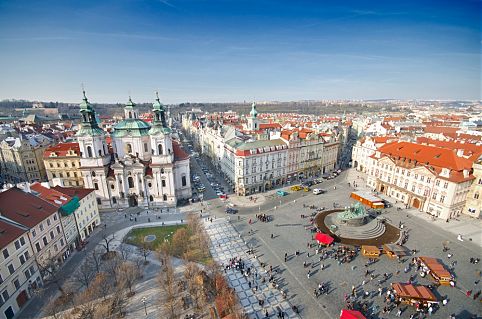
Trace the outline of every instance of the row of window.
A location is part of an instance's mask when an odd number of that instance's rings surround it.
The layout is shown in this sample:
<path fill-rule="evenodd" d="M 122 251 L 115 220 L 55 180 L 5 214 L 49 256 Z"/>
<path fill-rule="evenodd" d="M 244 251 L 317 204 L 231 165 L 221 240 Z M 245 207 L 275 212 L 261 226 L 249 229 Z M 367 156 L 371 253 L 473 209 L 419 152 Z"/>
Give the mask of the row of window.
<path fill-rule="evenodd" d="M 66 175 L 67 178 L 71 177 L 71 176 L 70 172 L 67 171 L 65 175 Z M 78 177 L 78 176 L 77 172 L 73 172 L 72 177 Z M 61 171 L 59 174 L 60 179 L 61 178 L 65 177 L 64 176 L 64 175 Z M 57 177 L 56 173 L 52 173 L 52 177 L 55 178 Z"/>
<path fill-rule="evenodd" d="M 64 168 L 72 167 L 76 167 L 76 163 L 74 162 L 70 162 L 70 167 L 69 164 L 68 166 L 69 162 L 62 163 L 60 162 L 56 162 L 56 166 L 57 168 L 66 167 Z M 54 163 L 52 162 L 49 163 L 50 168 L 54 168 Z"/>

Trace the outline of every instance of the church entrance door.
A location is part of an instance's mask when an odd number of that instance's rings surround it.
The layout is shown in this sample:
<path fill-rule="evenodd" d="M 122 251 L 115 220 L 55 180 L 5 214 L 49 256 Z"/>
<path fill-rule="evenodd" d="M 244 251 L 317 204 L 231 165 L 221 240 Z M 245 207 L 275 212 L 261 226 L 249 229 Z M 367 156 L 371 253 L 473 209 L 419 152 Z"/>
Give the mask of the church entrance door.
<path fill-rule="evenodd" d="M 128 199 L 129 207 L 136 207 L 138 206 L 137 195 L 135 194 L 131 194 Z"/>

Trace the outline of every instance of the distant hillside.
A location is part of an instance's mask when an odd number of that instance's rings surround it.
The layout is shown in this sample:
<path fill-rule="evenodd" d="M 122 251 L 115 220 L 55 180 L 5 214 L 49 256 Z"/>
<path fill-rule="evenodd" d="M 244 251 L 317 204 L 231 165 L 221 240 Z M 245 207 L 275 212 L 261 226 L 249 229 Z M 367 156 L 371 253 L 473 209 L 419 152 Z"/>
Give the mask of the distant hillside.
<path fill-rule="evenodd" d="M 358 102 L 332 103 L 317 101 L 301 101 L 299 102 L 263 102 L 258 104 L 258 108 L 259 112 L 280 113 L 296 112 L 306 114 L 313 114 L 320 115 L 361 113 L 397 110 L 397 106 L 389 103 L 362 103 Z M 249 113 L 252 103 L 192 103 L 186 102 L 170 106 L 172 113 L 184 112 L 193 109 L 200 109 L 207 112 L 220 112 L 230 110 L 245 114 Z M 37 102 L 21 100 L 5 100 L 0 102 L 0 115 L 18 115 L 24 108 L 26 113 Z M 60 102 L 41 102 L 45 108 L 58 108 L 59 113 L 73 116 L 78 115 L 80 105 Z M 100 115 L 110 116 L 123 114 L 123 104 L 95 104 L 94 102 L 93 106 Z M 137 105 L 141 112 L 147 112 L 152 108 L 152 103 L 141 103 Z"/>

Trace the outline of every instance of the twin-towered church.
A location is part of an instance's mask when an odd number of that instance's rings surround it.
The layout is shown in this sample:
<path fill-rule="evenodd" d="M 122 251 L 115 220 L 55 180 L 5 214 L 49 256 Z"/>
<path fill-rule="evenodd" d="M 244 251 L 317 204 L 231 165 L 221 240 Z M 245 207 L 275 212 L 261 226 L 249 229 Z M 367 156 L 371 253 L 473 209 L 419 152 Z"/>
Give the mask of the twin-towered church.
<path fill-rule="evenodd" d="M 189 156 L 182 150 L 178 141 L 173 140 L 171 130 L 167 125 L 165 108 L 157 97 L 152 107 L 153 119 L 151 124 L 139 118 L 138 110 L 130 98 L 124 109 L 124 119 L 116 124 L 111 135 L 111 148 L 106 141 L 106 133 L 98 124 L 94 109 L 86 97 L 84 91 L 84 98 L 80 105 L 81 125 L 76 135 L 81 153 L 80 165 L 85 187 L 95 189 L 98 204 L 104 208 L 110 207 L 114 208 L 132 206 L 167 207 L 175 206 L 178 199 L 190 199 L 191 193 Z"/>

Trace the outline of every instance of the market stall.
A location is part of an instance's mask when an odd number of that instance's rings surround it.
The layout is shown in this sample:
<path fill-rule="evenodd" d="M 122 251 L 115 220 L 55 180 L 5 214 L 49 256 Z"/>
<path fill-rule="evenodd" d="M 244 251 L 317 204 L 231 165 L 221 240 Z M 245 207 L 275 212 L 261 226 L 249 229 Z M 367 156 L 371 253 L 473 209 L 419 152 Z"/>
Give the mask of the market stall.
<path fill-rule="evenodd" d="M 326 234 L 319 232 L 315 234 L 315 240 L 319 241 L 317 242 L 324 245 L 329 245 L 333 243 L 334 239 L 334 238 Z"/>
<path fill-rule="evenodd" d="M 394 244 L 384 244 L 383 247 L 383 252 L 390 258 L 396 258 L 406 256 L 408 255 L 409 251 L 406 247 L 400 245 Z"/>
<path fill-rule="evenodd" d="M 436 282 L 442 285 L 450 285 L 451 280 L 453 283 L 454 279 L 452 275 L 441 262 L 434 258 L 421 256 L 423 257 L 417 257 L 416 261 L 421 267 L 422 265 L 423 272 L 429 274 L 433 277 Z"/>
<path fill-rule="evenodd" d="M 437 297 L 435 295 L 430 289 L 429 287 L 421 285 L 415 285 L 403 283 L 392 283 L 391 286 L 394 291 L 395 297 L 401 302 L 412 306 L 421 307 L 427 307 L 432 304 L 438 303 Z"/>
<path fill-rule="evenodd" d="M 377 246 L 363 245 L 362 246 L 362 255 L 368 257 L 372 258 L 376 257 L 376 258 L 380 256 L 380 250 Z"/>
<path fill-rule="evenodd" d="M 340 314 L 340 319 L 366 319 L 366 317 L 360 312 L 355 310 L 351 310 L 343 309 Z"/>

